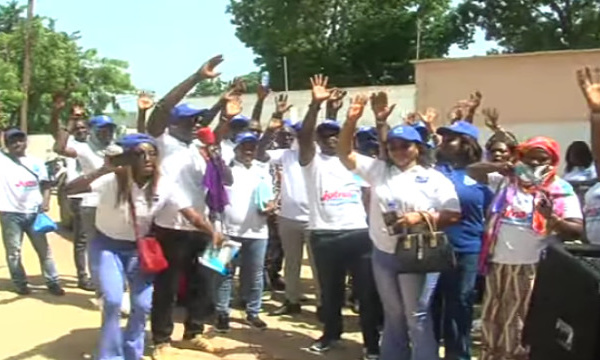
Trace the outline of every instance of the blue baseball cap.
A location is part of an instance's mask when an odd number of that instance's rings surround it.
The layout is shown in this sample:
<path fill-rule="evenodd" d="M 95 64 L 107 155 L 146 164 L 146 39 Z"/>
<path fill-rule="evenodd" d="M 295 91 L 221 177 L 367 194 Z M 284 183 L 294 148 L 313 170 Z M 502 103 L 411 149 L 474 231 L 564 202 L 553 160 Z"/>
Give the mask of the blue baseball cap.
<path fill-rule="evenodd" d="M 437 131 L 438 134 L 444 136 L 444 135 L 453 134 L 465 135 L 470 137 L 478 141 L 479 133 L 479 129 L 474 125 L 468 122 L 460 120 L 462 121 L 455 121 L 452 125 L 438 128 Z"/>
<path fill-rule="evenodd" d="M 181 119 L 200 116 L 204 114 L 208 109 L 198 108 L 186 103 L 175 106 L 171 111 L 171 117 L 170 119 L 171 123 L 176 122 Z"/>
<path fill-rule="evenodd" d="M 421 135 L 413 126 L 407 125 L 397 125 L 388 131 L 387 138 L 388 140 L 395 139 L 403 140 L 407 141 L 414 142 L 421 144 L 425 144 Z"/>
<path fill-rule="evenodd" d="M 109 126 L 116 127 L 114 120 L 110 117 L 106 115 L 97 115 L 99 116 L 92 117 L 89 121 L 89 123 L 90 127 L 97 128 L 103 128 Z"/>
<path fill-rule="evenodd" d="M 238 125 L 247 126 L 249 123 L 251 119 L 244 115 L 240 114 L 238 114 L 231 119 L 230 124 L 231 125 Z"/>
<path fill-rule="evenodd" d="M 236 136 L 235 141 L 236 147 L 244 143 L 251 142 L 258 142 L 259 138 L 252 132 L 246 131 L 241 133 Z"/>
<path fill-rule="evenodd" d="M 27 136 L 26 133 L 19 129 L 20 128 L 16 128 L 12 127 L 14 128 L 10 128 L 4 131 L 4 137 L 5 141 L 13 137 L 20 136 L 25 137 Z"/>
<path fill-rule="evenodd" d="M 364 140 L 373 140 L 377 141 L 378 137 L 377 131 L 375 127 L 371 126 L 360 126 L 356 132 L 356 136 L 359 141 Z"/>
<path fill-rule="evenodd" d="M 318 132 L 322 130 L 329 129 L 337 131 L 340 131 L 341 127 L 339 123 L 335 120 L 327 119 L 321 123 L 317 126 L 316 131 Z"/>
<path fill-rule="evenodd" d="M 156 141 L 153 137 L 146 134 L 140 133 L 134 133 L 132 134 L 128 134 L 123 136 L 115 142 L 116 144 L 122 147 L 126 151 L 130 150 L 143 143 L 147 143 L 157 147 Z"/>

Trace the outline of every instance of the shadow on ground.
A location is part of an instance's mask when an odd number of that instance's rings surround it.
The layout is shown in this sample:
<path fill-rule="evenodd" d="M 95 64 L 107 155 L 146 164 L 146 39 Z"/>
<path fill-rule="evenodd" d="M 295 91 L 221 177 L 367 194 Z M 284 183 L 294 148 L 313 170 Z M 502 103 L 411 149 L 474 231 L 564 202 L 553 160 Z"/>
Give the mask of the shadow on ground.
<path fill-rule="evenodd" d="M 99 334 L 98 329 L 77 329 L 70 332 L 70 333 L 48 343 L 38 345 L 28 351 L 3 359 L 6 360 L 24 360 L 34 358 L 41 356 L 45 359 L 62 360 L 80 360 L 86 358 L 90 350 L 96 346 L 97 339 Z"/>

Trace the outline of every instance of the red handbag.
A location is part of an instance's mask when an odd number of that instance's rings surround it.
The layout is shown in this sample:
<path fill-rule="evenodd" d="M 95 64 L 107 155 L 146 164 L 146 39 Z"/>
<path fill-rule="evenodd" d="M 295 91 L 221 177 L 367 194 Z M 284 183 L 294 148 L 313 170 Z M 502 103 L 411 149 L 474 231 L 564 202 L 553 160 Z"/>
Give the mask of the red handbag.
<path fill-rule="evenodd" d="M 128 200 L 133 223 L 137 246 L 140 266 L 143 272 L 153 274 L 158 273 L 168 268 L 168 263 L 165 257 L 160 244 L 155 237 L 149 236 L 141 237 L 139 231 L 134 203 L 130 195 Z"/>

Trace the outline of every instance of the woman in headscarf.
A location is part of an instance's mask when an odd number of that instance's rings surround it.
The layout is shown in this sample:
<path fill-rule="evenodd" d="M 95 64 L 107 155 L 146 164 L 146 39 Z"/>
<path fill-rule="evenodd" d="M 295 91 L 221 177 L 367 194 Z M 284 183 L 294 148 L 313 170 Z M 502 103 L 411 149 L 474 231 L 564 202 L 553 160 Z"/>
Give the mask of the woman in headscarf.
<path fill-rule="evenodd" d="M 554 140 L 544 137 L 535 137 L 518 146 L 515 166 L 509 167 L 504 163 L 479 163 L 468 167 L 472 177 L 481 178 L 490 173 L 496 172 L 508 174 L 489 210 L 489 221 L 480 258 L 480 270 L 488 272 L 482 317 L 482 360 L 525 360 L 529 358 L 528 349 L 522 345 L 521 333 L 528 308 L 540 255 L 553 238 L 570 239 L 580 236 L 583 230 L 582 213 L 578 199 L 571 186 L 557 175 L 560 152 L 558 144 Z"/>
<path fill-rule="evenodd" d="M 113 148 L 120 151 L 108 157 L 104 166 L 69 183 L 66 188 L 67 194 L 74 194 L 94 191 L 99 195 L 96 220 L 97 235 L 90 243 L 90 262 L 98 271 L 95 284 L 103 296 L 102 323 L 97 359 L 102 360 L 116 359 L 133 360 L 141 359 L 144 349 L 144 331 L 152 300 L 152 276 L 141 270 L 136 241 L 148 234 L 155 212 L 168 201 L 174 200 L 175 187 L 160 182 L 157 162 L 158 154 L 155 139 L 145 134 L 131 134 L 123 137 L 117 142 L 118 146 Z M 131 312 L 126 329 L 120 330 L 120 311 L 124 289 L 123 284 L 126 280 L 130 291 Z"/>

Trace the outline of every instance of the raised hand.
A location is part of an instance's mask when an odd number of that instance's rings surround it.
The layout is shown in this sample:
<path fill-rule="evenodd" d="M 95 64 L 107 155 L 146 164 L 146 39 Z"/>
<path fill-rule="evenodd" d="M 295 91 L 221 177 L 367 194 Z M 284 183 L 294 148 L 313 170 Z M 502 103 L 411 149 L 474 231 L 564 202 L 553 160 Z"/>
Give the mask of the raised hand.
<path fill-rule="evenodd" d="M 226 101 L 223 112 L 223 116 L 227 118 L 227 119 L 231 119 L 242 112 L 242 103 L 240 97 L 238 96 L 233 95 L 226 98 Z"/>
<path fill-rule="evenodd" d="M 395 108 L 396 104 L 388 105 L 388 97 L 386 92 L 380 91 L 380 92 L 372 94 L 370 98 L 371 102 L 371 107 L 377 121 L 381 122 L 381 121 L 385 122 Z"/>
<path fill-rule="evenodd" d="M 85 114 L 85 108 L 81 105 L 77 105 L 73 105 L 73 106 L 71 110 L 71 116 L 74 118 L 80 118 L 84 116 Z"/>
<path fill-rule="evenodd" d="M 310 79 L 312 87 L 312 98 L 313 102 L 320 104 L 324 101 L 328 100 L 331 95 L 331 90 L 327 90 L 328 78 L 329 77 L 318 74 L 320 75 L 315 75 Z"/>
<path fill-rule="evenodd" d="M 293 105 L 292 104 L 288 104 L 288 95 L 286 94 L 279 94 L 275 99 L 275 112 L 278 114 L 282 115 L 286 113 L 290 110 Z"/>
<path fill-rule="evenodd" d="M 153 107 L 154 106 L 154 102 L 151 97 L 150 95 L 145 92 L 141 92 L 139 96 L 137 101 L 138 107 L 141 110 L 147 110 Z"/>
<path fill-rule="evenodd" d="M 203 65 L 199 71 L 200 76 L 204 79 L 212 79 L 217 77 L 221 74 L 220 73 L 215 71 L 215 69 L 218 65 L 224 61 L 224 59 L 222 55 L 218 55 L 210 59 Z"/>
<path fill-rule="evenodd" d="M 422 121 L 428 126 L 432 126 L 436 121 L 439 115 L 436 109 L 431 107 L 430 107 L 426 109 L 425 113 L 419 113 L 419 115 Z"/>
<path fill-rule="evenodd" d="M 587 102 L 589 108 L 591 112 L 600 112 L 600 68 L 596 67 L 593 71 L 588 67 L 586 67 L 577 71 L 577 77 L 578 83 Z"/>
<path fill-rule="evenodd" d="M 485 125 L 490 129 L 493 131 L 497 131 L 500 127 L 499 126 L 499 114 L 496 108 L 485 108 L 481 110 L 483 115 L 484 115 L 485 119 Z"/>
<path fill-rule="evenodd" d="M 53 109 L 57 111 L 62 111 L 66 106 L 66 98 L 64 94 L 60 93 L 54 93 L 52 97 L 52 101 Z"/>
<path fill-rule="evenodd" d="M 336 88 L 332 90 L 330 98 L 327 101 L 327 106 L 330 111 L 334 111 L 336 112 L 340 110 L 343 105 L 343 100 L 346 95 L 347 95 L 347 91 L 341 90 Z"/>
<path fill-rule="evenodd" d="M 355 122 L 359 120 L 362 115 L 363 115 L 364 109 L 368 101 L 368 96 L 361 94 L 355 96 L 352 100 L 350 104 L 350 108 L 348 110 L 347 117 L 347 121 L 351 121 Z"/>
<path fill-rule="evenodd" d="M 270 89 L 265 87 L 260 84 L 259 84 L 257 88 L 257 94 L 258 100 L 263 101 L 265 100 L 270 93 L 271 92 Z"/>
<path fill-rule="evenodd" d="M 230 84 L 228 89 L 229 91 L 235 93 L 233 94 L 239 95 L 245 93 L 247 90 L 247 86 L 243 78 L 239 77 L 235 77 L 231 83 Z"/>

